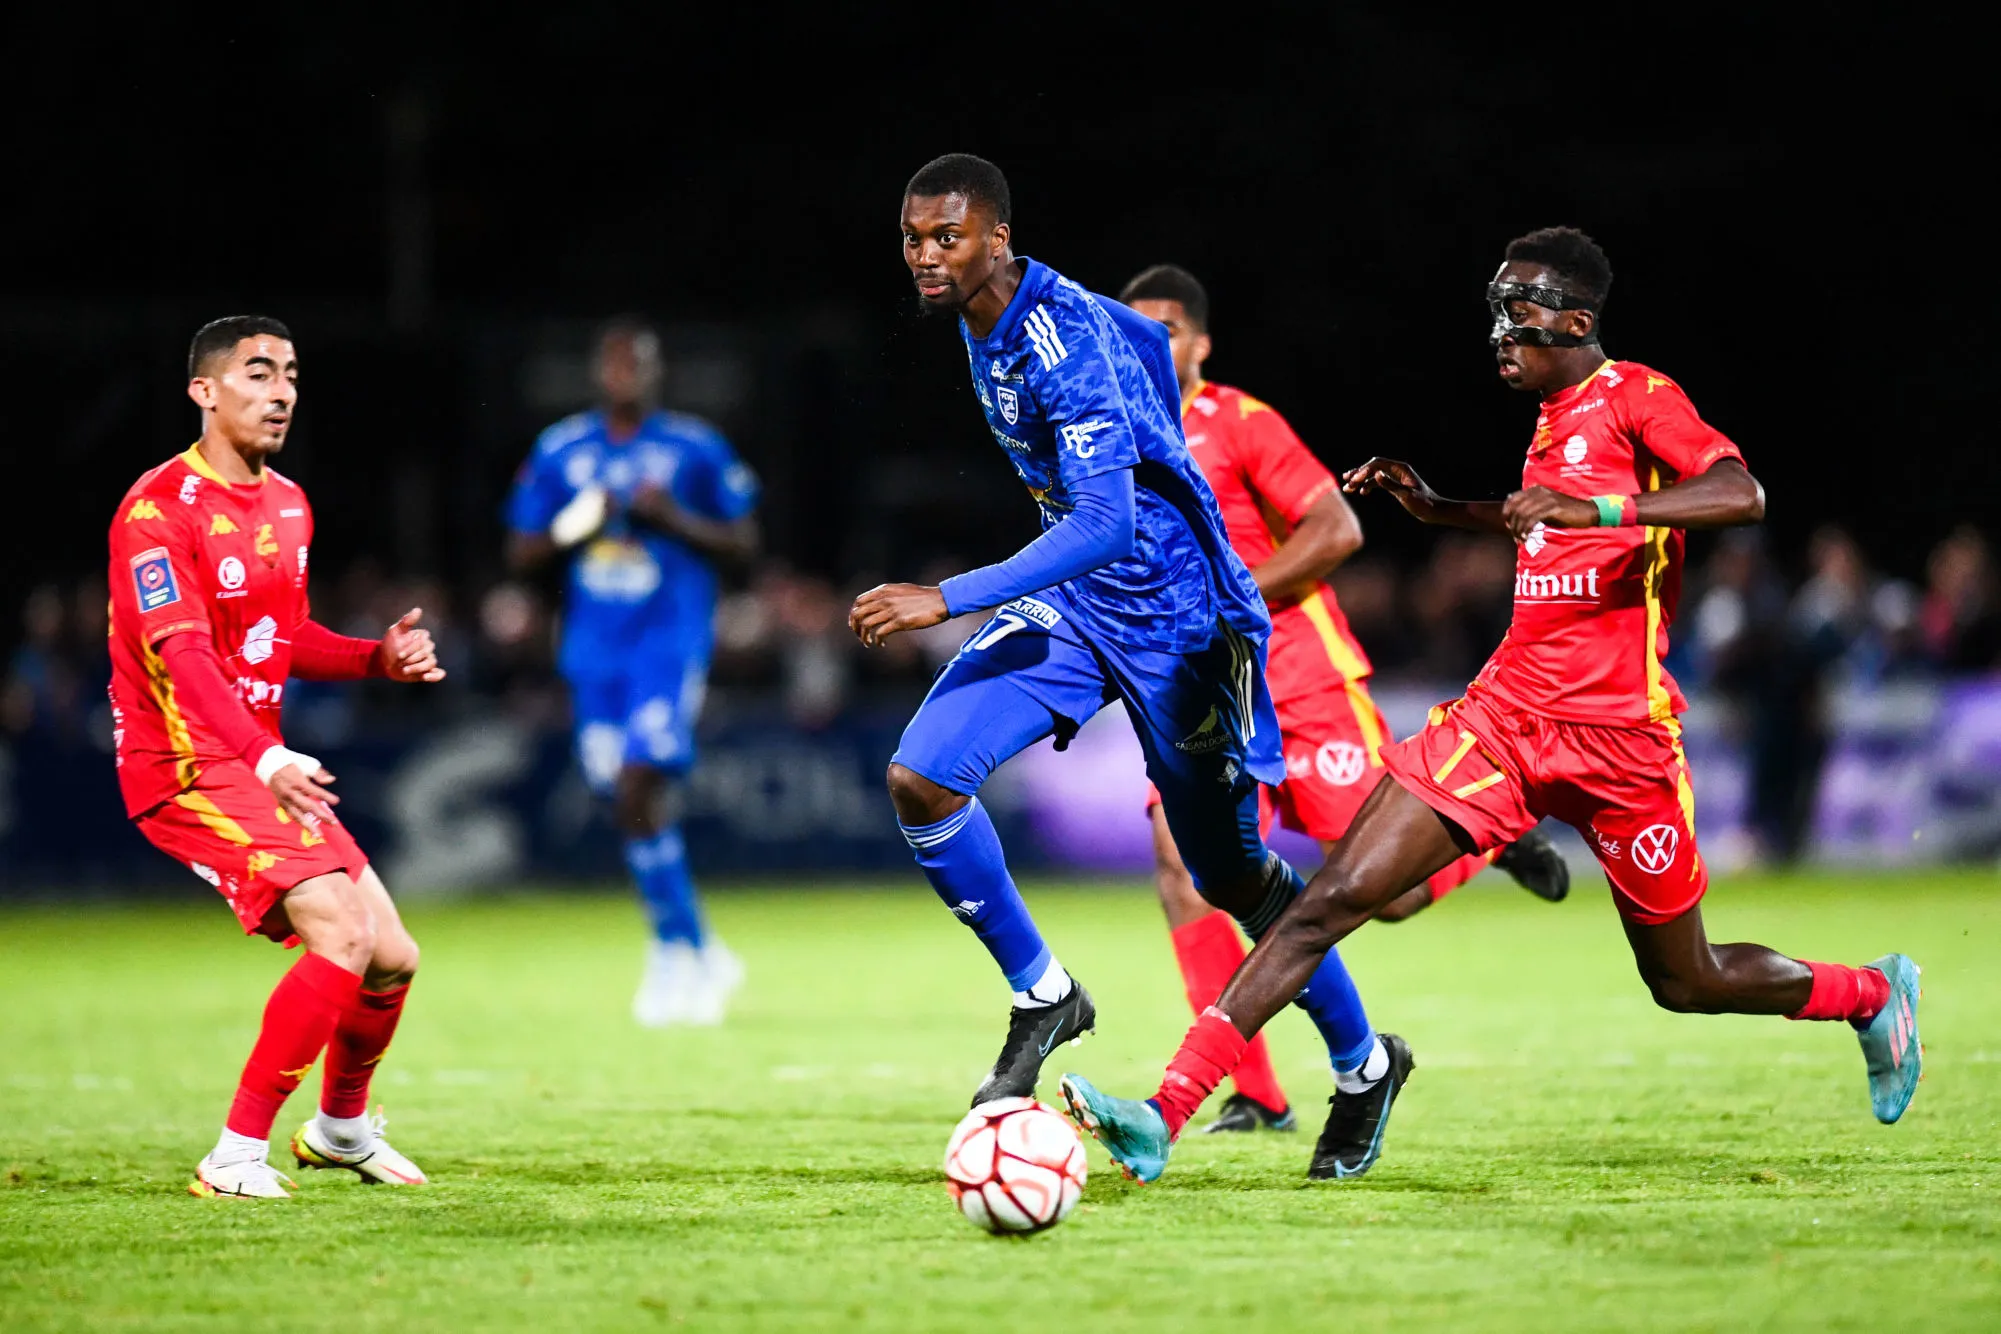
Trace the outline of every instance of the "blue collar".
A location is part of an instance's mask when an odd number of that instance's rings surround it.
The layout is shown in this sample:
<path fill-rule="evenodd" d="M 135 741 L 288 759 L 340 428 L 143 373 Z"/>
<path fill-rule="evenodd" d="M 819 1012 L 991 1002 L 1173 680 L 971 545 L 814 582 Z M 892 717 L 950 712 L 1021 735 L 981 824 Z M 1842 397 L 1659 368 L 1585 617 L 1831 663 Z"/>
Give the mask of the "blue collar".
<path fill-rule="evenodd" d="M 973 339 L 962 318 L 962 327 L 968 338 L 984 347 L 998 345 L 1013 336 L 1021 321 L 1054 282 L 1054 271 L 1041 263 L 1023 255 L 1024 272 L 1018 287 L 994 327 L 984 339 Z"/>

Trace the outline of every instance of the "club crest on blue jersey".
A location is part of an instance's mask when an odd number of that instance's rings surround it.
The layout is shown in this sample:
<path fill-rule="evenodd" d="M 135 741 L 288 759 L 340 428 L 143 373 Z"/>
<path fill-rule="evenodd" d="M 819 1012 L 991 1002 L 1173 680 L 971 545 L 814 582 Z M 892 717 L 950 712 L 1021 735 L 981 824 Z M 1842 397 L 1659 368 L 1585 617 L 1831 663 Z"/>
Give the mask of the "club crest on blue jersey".
<path fill-rule="evenodd" d="M 996 391 L 1000 413 L 1010 426 L 1018 423 L 1020 414 L 1018 396 L 1013 389 L 1003 386 Z"/>
<path fill-rule="evenodd" d="M 178 601 L 180 597 L 167 548 L 157 547 L 140 553 L 131 559 L 131 567 L 139 609 L 142 613 L 155 610 Z"/>

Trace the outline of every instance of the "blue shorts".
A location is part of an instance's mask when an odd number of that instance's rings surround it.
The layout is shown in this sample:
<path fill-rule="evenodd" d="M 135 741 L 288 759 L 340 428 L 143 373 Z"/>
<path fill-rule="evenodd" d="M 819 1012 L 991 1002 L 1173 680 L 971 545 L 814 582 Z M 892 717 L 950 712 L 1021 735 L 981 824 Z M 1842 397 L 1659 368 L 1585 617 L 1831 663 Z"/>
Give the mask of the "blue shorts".
<path fill-rule="evenodd" d="M 1006 604 L 969 639 L 941 673 L 904 733 L 893 761 L 950 790 L 972 796 L 1001 763 L 1042 738 L 1056 734 L 1059 746 L 1112 699 L 1123 700 L 1178 846 L 1198 884 L 1264 858 L 1257 816 L 1258 786 L 1284 780 L 1278 721 L 1264 681 L 1264 648 L 1220 621 L 1212 643 L 1192 654 L 1128 647 L 1089 639 L 1076 625 L 1060 590 L 1051 588 Z"/>
<path fill-rule="evenodd" d="M 694 732 L 706 690 L 706 662 L 686 659 L 653 659 L 634 664 L 633 670 L 618 675 L 577 678 L 570 681 L 578 759 L 588 786 L 604 796 L 613 792 L 619 770 L 627 764 L 643 765 L 674 774 L 685 773 L 695 761 Z"/>

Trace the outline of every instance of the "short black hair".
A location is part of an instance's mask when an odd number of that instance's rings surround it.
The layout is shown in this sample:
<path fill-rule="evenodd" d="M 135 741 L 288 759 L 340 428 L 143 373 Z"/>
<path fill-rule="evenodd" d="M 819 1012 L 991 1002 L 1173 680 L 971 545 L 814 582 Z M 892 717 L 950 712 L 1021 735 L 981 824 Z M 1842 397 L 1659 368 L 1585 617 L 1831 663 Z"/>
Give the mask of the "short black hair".
<path fill-rule="evenodd" d="M 905 198 L 961 195 L 970 202 L 985 205 L 993 210 L 996 223 L 1011 225 L 1011 196 L 1005 176 L 995 164 L 972 154 L 949 153 L 929 161 L 909 180 L 904 193 Z"/>
<path fill-rule="evenodd" d="M 1593 309 L 1601 305 L 1609 294 L 1614 273 L 1605 252 L 1589 235 L 1574 227 L 1552 227 L 1535 230 L 1511 241 L 1506 248 L 1505 259 L 1541 264 L 1555 273 L 1565 291 L 1589 300 Z"/>
<path fill-rule="evenodd" d="M 661 340 L 657 328 L 644 317 L 634 314 L 622 314 L 605 321 L 597 330 L 593 343 L 594 353 L 601 350 L 606 342 L 614 338 L 624 338 L 640 344 L 650 339 L 655 356 L 659 355 Z"/>
<path fill-rule="evenodd" d="M 188 375 L 190 380 L 204 375 L 208 366 L 218 357 L 227 356 L 242 339 L 267 335 L 291 341 L 293 336 L 286 325 L 275 318 L 259 315 L 237 315 L 214 320 L 199 329 L 191 342 L 188 357 Z"/>
<path fill-rule="evenodd" d="M 1200 332 L 1208 333 L 1209 315 L 1209 301 L 1205 288 L 1188 270 L 1174 264 L 1158 264 L 1144 270 L 1129 281 L 1119 294 L 1119 300 L 1129 305 L 1137 300 L 1158 300 L 1179 302 L 1191 324 Z"/>

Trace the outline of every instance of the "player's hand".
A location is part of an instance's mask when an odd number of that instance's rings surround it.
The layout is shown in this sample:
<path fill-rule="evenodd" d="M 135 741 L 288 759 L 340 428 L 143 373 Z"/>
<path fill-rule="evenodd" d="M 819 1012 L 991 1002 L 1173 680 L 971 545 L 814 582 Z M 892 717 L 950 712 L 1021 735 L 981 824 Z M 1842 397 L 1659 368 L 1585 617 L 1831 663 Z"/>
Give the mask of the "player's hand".
<path fill-rule="evenodd" d="M 1542 486 L 1535 486 L 1510 495 L 1503 504 L 1502 517 L 1510 534 L 1518 544 L 1522 542 L 1538 524 L 1560 528 L 1598 527 L 1599 519 L 1597 508 L 1590 500 L 1567 495 Z"/>
<path fill-rule="evenodd" d="M 443 680 L 447 674 L 439 667 L 434 642 L 428 630 L 416 627 L 422 613 L 420 608 L 413 608 L 389 628 L 382 639 L 380 652 L 385 674 L 391 680 L 408 683 L 417 682 L 431 683 Z"/>
<path fill-rule="evenodd" d="M 849 627 L 866 647 L 879 647 L 886 638 L 898 632 L 929 627 L 943 622 L 951 616 L 939 587 L 902 583 L 877 585 L 858 597 L 851 610 L 848 620 Z"/>
<path fill-rule="evenodd" d="M 1381 490 L 1393 496 L 1410 512 L 1421 517 L 1436 504 L 1438 497 L 1409 464 L 1400 461 L 1376 457 L 1342 475 L 1342 490 L 1350 494 L 1364 495 L 1374 490 Z"/>
<path fill-rule="evenodd" d="M 336 821 L 331 807 L 339 803 L 339 797 L 326 789 L 336 779 L 323 767 L 316 764 L 309 775 L 297 764 L 286 764 L 272 772 L 265 783 L 283 809 L 304 827 L 310 829 L 322 821 Z"/>

